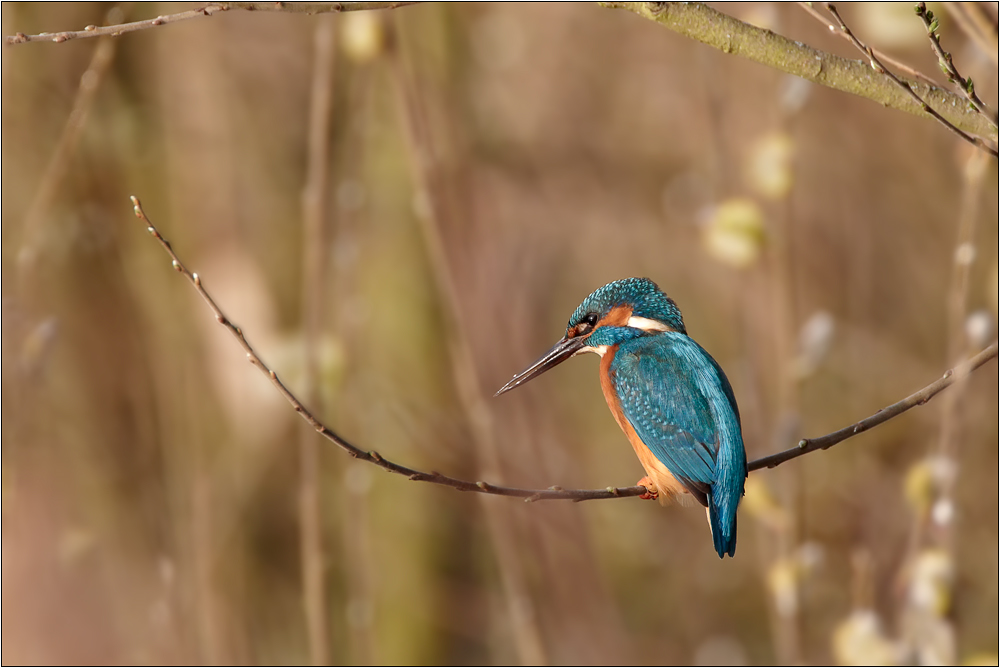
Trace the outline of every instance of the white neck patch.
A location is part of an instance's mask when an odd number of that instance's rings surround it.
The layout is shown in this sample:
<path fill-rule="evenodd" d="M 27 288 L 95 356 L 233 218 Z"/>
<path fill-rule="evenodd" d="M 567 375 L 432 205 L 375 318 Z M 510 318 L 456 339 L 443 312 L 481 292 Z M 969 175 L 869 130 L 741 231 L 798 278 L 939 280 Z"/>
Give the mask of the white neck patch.
<path fill-rule="evenodd" d="M 627 326 L 645 331 L 658 331 L 663 332 L 674 331 L 671 327 L 661 322 L 655 320 L 634 316 L 630 316 L 627 322 Z"/>

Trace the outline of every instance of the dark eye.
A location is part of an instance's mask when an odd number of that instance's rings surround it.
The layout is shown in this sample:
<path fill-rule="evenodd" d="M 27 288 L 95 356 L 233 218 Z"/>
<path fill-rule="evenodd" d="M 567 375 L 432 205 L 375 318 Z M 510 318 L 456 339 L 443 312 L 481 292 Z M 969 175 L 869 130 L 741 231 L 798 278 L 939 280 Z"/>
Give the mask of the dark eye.
<path fill-rule="evenodd" d="M 591 313 L 584 317 L 575 328 L 575 335 L 579 336 L 588 332 L 595 326 L 599 318 L 597 314 Z"/>

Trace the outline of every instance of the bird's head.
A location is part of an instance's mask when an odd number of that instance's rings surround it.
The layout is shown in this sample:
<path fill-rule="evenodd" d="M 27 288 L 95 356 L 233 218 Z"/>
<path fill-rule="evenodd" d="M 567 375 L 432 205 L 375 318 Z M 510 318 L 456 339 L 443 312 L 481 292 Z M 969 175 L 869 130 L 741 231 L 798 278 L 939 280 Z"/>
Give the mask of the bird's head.
<path fill-rule="evenodd" d="M 644 278 L 628 278 L 612 282 L 596 290 L 580 304 L 569 319 L 565 335 L 555 346 L 536 362 L 514 377 L 495 394 L 497 396 L 525 383 L 578 353 L 593 352 L 603 355 L 609 347 L 631 338 L 667 331 L 686 332 L 681 313 L 675 303 L 651 280 Z"/>

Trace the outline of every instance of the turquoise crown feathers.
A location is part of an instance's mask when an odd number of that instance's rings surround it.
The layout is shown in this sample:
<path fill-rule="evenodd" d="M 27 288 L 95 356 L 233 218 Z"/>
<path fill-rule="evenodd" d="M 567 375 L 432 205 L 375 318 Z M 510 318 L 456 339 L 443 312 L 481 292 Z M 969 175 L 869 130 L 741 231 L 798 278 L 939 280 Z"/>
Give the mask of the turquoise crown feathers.
<path fill-rule="evenodd" d="M 596 290 L 583 301 L 573 313 L 568 324 L 568 328 L 573 328 L 591 314 L 602 316 L 617 306 L 629 306 L 632 310 L 632 316 L 644 318 L 661 322 L 678 332 L 686 334 L 686 330 L 681 312 L 673 300 L 666 295 L 653 281 L 647 278 L 627 278 L 612 282 Z"/>

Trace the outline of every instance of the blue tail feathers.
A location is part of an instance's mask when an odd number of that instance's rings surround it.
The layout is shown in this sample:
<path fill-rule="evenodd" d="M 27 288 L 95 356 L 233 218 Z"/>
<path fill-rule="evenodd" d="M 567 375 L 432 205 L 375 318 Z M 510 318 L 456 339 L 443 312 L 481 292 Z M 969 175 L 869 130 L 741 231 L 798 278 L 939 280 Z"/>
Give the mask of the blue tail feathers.
<path fill-rule="evenodd" d="M 727 512 L 717 504 L 713 498 L 714 494 L 710 494 L 708 498 L 708 510 L 712 536 L 715 548 L 720 558 L 728 554 L 731 558 L 735 556 L 737 537 L 737 520 L 735 512 Z"/>
<path fill-rule="evenodd" d="M 747 474 L 746 460 L 741 440 L 732 439 L 740 447 L 722 447 L 719 452 L 716 472 L 717 480 L 711 486 L 711 491 L 708 497 L 708 514 L 715 548 L 721 559 L 727 554 L 731 557 L 735 556 L 737 533 L 737 510 L 744 493 L 744 485 Z"/>

